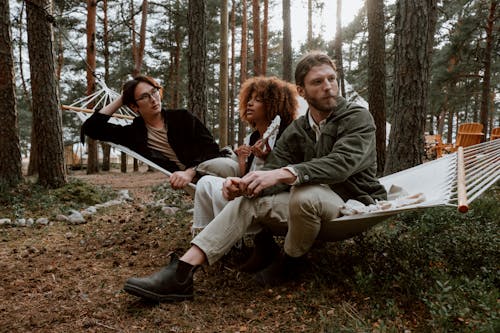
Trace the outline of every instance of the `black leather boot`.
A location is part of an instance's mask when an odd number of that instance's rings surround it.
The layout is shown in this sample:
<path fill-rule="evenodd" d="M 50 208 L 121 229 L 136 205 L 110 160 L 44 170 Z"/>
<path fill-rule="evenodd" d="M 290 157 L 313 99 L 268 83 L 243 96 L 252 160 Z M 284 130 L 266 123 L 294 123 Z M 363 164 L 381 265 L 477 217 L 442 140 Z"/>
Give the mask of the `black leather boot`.
<path fill-rule="evenodd" d="M 199 266 L 193 266 L 185 262 L 179 260 L 178 256 L 174 253 L 170 254 L 171 260 L 169 264 L 161 270 L 147 277 L 139 278 L 129 278 L 124 285 L 124 290 L 128 293 L 154 302 L 175 301 L 181 301 L 193 298 L 193 274 Z"/>
<path fill-rule="evenodd" d="M 254 247 L 251 255 L 245 263 L 241 265 L 239 269 L 244 272 L 256 272 L 263 269 L 269 265 L 273 260 L 279 252 L 279 247 L 274 240 L 274 238 L 270 231 L 264 229 L 254 236 Z"/>
<path fill-rule="evenodd" d="M 269 266 L 254 275 L 254 280 L 263 286 L 275 286 L 285 282 L 289 280 L 296 279 L 298 276 L 302 267 L 303 267 L 305 260 L 305 256 L 299 257 L 298 258 L 292 257 L 283 252 L 279 254 Z"/>

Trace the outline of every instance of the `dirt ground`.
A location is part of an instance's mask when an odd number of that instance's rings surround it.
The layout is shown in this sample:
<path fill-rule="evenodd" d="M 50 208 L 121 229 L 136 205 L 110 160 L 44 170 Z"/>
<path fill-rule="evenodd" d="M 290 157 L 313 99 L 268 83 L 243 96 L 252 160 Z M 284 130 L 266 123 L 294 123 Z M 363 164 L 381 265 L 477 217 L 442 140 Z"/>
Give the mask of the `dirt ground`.
<path fill-rule="evenodd" d="M 165 181 L 165 176 L 156 172 L 121 173 L 117 171 L 92 175 L 77 173 L 71 175 L 94 184 L 108 185 L 116 189 L 128 189 L 134 201 L 99 211 L 85 224 L 72 226 L 59 221 L 49 226 L 25 227 L 11 227 L 0 229 L 0 332 L 320 332 L 329 322 L 355 315 L 354 308 L 362 312 L 363 300 L 354 293 L 347 295 L 333 284 L 320 291 L 312 278 L 290 283 L 275 289 L 262 288 L 255 283 L 250 275 L 239 272 L 236 268 L 248 251 L 234 250 L 216 264 L 195 273 L 195 300 L 178 303 L 148 304 L 122 291 L 123 282 L 130 276 L 143 276 L 154 272 L 167 263 L 167 253 L 174 251 L 180 253 L 188 248 L 191 237 L 189 219 L 175 216 L 161 218 L 143 205 L 152 202 L 152 186 Z"/>

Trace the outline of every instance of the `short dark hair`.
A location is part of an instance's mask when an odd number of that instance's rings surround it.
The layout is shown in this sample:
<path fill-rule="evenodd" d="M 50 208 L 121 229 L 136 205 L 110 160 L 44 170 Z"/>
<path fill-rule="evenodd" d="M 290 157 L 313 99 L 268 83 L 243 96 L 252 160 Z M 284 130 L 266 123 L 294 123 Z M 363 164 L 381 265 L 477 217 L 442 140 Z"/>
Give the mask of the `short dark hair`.
<path fill-rule="evenodd" d="M 322 52 L 318 51 L 311 51 L 300 58 L 297 64 L 295 72 L 295 81 L 296 85 L 303 87 L 304 85 L 304 81 L 305 77 L 312 67 L 326 64 L 327 65 L 332 67 L 336 72 L 336 67 L 332 59 L 326 54 Z"/>
<path fill-rule="evenodd" d="M 147 83 L 156 88 L 160 89 L 160 96 L 162 96 L 162 88 L 160 84 L 154 79 L 148 76 L 140 75 L 124 83 L 122 88 L 123 104 L 128 106 L 133 105 L 137 105 L 135 98 L 135 90 L 137 85 L 141 82 Z"/>

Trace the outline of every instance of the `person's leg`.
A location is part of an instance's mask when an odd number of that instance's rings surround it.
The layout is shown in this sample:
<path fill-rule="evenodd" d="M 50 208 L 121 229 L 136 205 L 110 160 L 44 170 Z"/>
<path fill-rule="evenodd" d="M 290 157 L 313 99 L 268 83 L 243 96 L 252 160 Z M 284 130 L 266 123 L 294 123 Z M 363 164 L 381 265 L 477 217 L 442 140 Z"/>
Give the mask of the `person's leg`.
<path fill-rule="evenodd" d="M 201 249 L 206 256 L 208 263 L 211 264 L 220 259 L 224 254 L 228 252 L 233 245 L 244 236 L 250 226 L 263 223 L 285 223 L 288 217 L 288 207 L 285 205 L 274 205 L 278 201 L 284 201 L 277 198 L 288 197 L 288 193 L 256 198 L 252 199 L 241 197 L 231 201 L 227 205 L 193 240 L 191 243 Z"/>
<path fill-rule="evenodd" d="M 219 214 L 221 210 L 225 207 L 228 202 L 223 196 L 222 191 L 222 187 L 225 180 L 224 178 L 211 176 L 204 176 L 197 182 L 194 201 L 193 224 L 192 230 L 194 235 L 195 235 L 213 220 L 215 216 Z"/>
<path fill-rule="evenodd" d="M 288 230 L 285 238 L 284 251 L 281 255 L 277 257 L 271 265 L 265 269 L 257 273 L 255 277 L 256 281 L 263 285 L 275 285 L 281 283 L 285 280 L 298 275 L 299 271 L 297 268 L 303 261 L 303 257 L 309 250 L 312 246 L 321 228 L 321 224 L 325 222 L 330 221 L 338 217 L 340 207 L 343 203 L 342 199 L 328 187 L 323 185 L 305 185 L 292 188 L 289 201 L 289 211 Z"/>
<path fill-rule="evenodd" d="M 310 250 L 320 231 L 322 223 L 326 223 L 333 220 L 339 216 L 340 212 L 340 208 L 344 203 L 342 199 L 326 185 L 307 185 L 293 188 L 290 198 L 290 217 L 288 225 L 288 231 L 286 236 L 284 245 L 285 253 L 292 257 L 301 257 Z"/>

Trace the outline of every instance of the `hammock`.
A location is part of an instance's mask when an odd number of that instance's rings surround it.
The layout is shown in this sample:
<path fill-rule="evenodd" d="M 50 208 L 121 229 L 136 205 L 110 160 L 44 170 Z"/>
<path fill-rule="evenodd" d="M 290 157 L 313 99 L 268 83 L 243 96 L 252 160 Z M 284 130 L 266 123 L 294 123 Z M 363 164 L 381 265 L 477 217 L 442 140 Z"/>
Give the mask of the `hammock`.
<path fill-rule="evenodd" d="M 381 221 L 404 211 L 422 209 L 439 206 L 456 206 L 460 212 L 467 212 L 469 203 L 473 201 L 497 181 L 500 177 L 500 140 L 493 140 L 464 148 L 460 147 L 458 151 L 435 160 L 380 178 L 380 182 L 385 186 L 391 198 L 387 201 L 379 202 L 375 205 L 369 206 L 361 206 L 354 202 L 348 201 L 342 211 L 345 215 L 322 227 L 318 237 L 331 241 L 346 239 L 356 235 L 370 228 Z M 62 109 L 74 111 L 83 123 L 96 108 L 101 108 L 120 95 L 108 88 L 103 82 L 99 82 L 102 88 L 89 96 L 84 97 L 69 106 L 63 104 Z M 170 172 L 126 147 L 107 142 L 113 147 L 139 160 L 165 174 L 170 177 Z M 109 120 L 114 123 L 124 125 L 130 122 L 135 115 L 128 107 L 123 107 Z M 286 234 L 286 226 L 271 231 L 276 234 Z M 189 194 L 194 195 L 195 185 L 191 184 L 186 189 Z"/>

